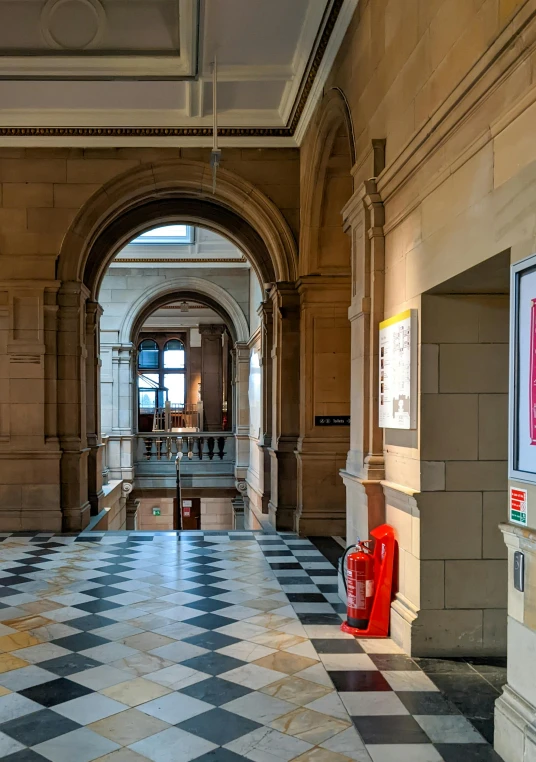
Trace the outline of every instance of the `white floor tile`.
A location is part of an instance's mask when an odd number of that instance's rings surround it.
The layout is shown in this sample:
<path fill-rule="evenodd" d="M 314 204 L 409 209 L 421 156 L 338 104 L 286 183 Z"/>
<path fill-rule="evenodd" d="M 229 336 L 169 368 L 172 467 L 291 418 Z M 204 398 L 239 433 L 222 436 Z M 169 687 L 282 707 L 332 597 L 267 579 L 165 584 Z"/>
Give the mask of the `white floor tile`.
<path fill-rule="evenodd" d="M 390 691 L 363 691 L 359 692 L 342 692 L 339 694 L 343 703 L 351 716 L 403 715 L 408 715 L 409 712 L 395 693 Z"/>
<path fill-rule="evenodd" d="M 32 747 L 34 751 L 53 762 L 89 762 L 119 749 L 119 745 L 86 728 L 82 728 L 67 734 L 63 735 Z"/>
<path fill-rule="evenodd" d="M 367 749 L 372 759 L 372 762 L 442 762 L 443 758 L 432 744 L 393 744 L 379 745 L 368 745 Z M 459 762 L 464 762 L 461 758 Z"/>
<path fill-rule="evenodd" d="M 434 743 L 486 743 L 483 738 L 469 721 L 464 716 L 450 715 L 417 715 L 415 719 Z"/>
<path fill-rule="evenodd" d="M 172 693 L 138 706 L 138 710 L 174 725 L 198 715 L 214 708 L 211 704 L 196 699 L 179 693 Z"/>
<path fill-rule="evenodd" d="M 129 748 L 155 762 L 188 762 L 217 748 L 215 744 L 174 727 L 131 745 Z"/>
<path fill-rule="evenodd" d="M 54 706 L 52 710 L 82 725 L 87 725 L 91 723 L 129 709 L 128 706 L 98 693 L 92 693 L 64 703 Z"/>

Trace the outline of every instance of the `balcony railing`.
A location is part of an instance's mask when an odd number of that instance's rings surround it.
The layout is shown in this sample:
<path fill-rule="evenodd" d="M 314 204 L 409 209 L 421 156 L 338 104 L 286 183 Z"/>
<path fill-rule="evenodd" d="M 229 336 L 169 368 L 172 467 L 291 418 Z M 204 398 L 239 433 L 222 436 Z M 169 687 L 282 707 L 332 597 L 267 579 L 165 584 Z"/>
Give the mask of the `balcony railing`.
<path fill-rule="evenodd" d="M 234 436 L 232 432 L 197 432 L 178 434 L 167 432 L 153 432 L 138 434 L 137 463 L 175 461 L 178 453 L 183 452 L 183 468 L 187 466 L 188 462 L 215 461 L 234 462 L 235 457 Z"/>
<path fill-rule="evenodd" d="M 200 488 L 216 488 L 226 489 L 233 488 L 235 483 L 235 438 L 233 432 L 196 432 L 190 433 L 152 432 L 137 434 L 135 473 L 135 487 L 151 489 L 156 488 L 173 488 L 176 483 L 176 458 L 179 451 L 183 453 L 180 469 L 183 487 Z"/>

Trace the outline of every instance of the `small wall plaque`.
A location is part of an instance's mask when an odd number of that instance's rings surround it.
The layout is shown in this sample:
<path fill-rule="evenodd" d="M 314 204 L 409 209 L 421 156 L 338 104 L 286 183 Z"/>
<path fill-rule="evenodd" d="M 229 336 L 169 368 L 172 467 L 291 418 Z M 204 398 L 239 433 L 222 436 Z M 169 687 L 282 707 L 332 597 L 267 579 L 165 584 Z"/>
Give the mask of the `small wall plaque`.
<path fill-rule="evenodd" d="M 152 515 L 155 516 L 160 516 L 161 514 L 161 509 L 156 507 L 152 509 Z"/>
<path fill-rule="evenodd" d="M 350 416 L 344 415 L 346 416 L 315 416 L 315 426 L 350 426 Z"/>

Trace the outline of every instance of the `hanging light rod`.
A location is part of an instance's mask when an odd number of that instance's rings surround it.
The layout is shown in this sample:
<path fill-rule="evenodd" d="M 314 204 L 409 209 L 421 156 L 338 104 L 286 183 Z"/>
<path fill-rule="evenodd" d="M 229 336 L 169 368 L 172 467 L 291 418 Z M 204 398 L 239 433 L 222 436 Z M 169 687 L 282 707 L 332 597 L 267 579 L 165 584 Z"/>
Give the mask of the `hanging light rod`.
<path fill-rule="evenodd" d="M 217 56 L 215 52 L 213 64 L 213 145 L 210 162 L 212 170 L 213 190 L 213 194 L 215 194 L 216 186 L 216 180 L 217 172 L 221 159 L 221 151 L 218 147 L 217 109 Z"/>

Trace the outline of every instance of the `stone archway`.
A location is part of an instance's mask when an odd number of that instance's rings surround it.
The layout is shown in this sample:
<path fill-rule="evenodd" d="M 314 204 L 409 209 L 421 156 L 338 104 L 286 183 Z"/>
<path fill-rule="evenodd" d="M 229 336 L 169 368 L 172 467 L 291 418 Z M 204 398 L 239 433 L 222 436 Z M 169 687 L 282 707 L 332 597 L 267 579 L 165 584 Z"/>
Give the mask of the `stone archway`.
<path fill-rule="evenodd" d="M 249 259 L 261 283 L 272 287 L 272 297 L 293 284 L 298 272 L 296 243 L 288 226 L 278 208 L 255 187 L 235 174 L 224 170 L 218 173 L 218 182 L 214 193 L 209 165 L 199 162 L 176 160 L 142 166 L 127 172 L 103 186 L 82 208 L 66 234 L 57 265 L 57 277 L 61 284 L 59 291 L 57 366 L 58 390 L 58 426 L 61 455 L 61 505 L 63 529 L 79 530 L 88 524 L 90 512 L 89 494 L 98 495 L 100 467 L 99 372 L 99 320 L 101 312 L 97 299 L 100 283 L 108 265 L 118 251 L 133 238 L 152 227 L 178 221 L 206 227 L 230 239 Z M 283 354 L 289 324 L 294 339 L 296 331 L 295 321 L 289 321 L 281 310 L 276 310 L 273 320 L 279 324 L 277 347 L 268 361 L 277 363 L 278 354 Z M 276 469 L 278 443 L 276 438 L 272 445 Z M 237 325 L 243 335 L 244 325 L 236 313 Z"/>
<path fill-rule="evenodd" d="M 352 167 L 355 160 L 352 124 L 346 100 L 339 89 L 331 89 L 319 105 L 310 139 L 304 143 L 303 207 L 300 242 L 300 270 L 299 287 L 301 327 L 300 334 L 300 433 L 297 446 L 298 480 L 298 508 L 300 532 L 307 534 L 346 535 L 346 497 L 340 471 L 345 466 L 349 443 L 349 425 L 323 426 L 328 416 L 344 420 L 350 413 L 350 360 L 351 346 L 348 314 L 351 298 L 351 242 L 343 227 L 342 210 L 352 195 L 353 189 Z"/>

